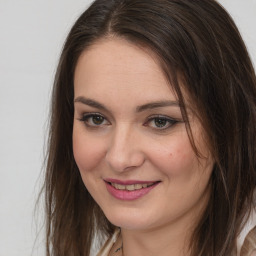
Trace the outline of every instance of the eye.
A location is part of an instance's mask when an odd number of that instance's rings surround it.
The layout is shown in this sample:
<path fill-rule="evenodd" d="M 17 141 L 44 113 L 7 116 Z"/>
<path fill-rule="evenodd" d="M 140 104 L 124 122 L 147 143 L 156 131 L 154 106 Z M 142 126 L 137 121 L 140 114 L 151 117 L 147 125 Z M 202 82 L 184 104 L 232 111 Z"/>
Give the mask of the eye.
<path fill-rule="evenodd" d="M 168 117 L 162 116 L 157 116 L 155 117 L 150 117 L 146 123 L 146 126 L 149 126 L 155 129 L 163 130 L 169 128 L 174 125 L 179 121 Z"/>
<path fill-rule="evenodd" d="M 95 113 L 96 114 L 92 113 L 93 114 L 89 113 L 91 114 L 84 114 L 79 120 L 85 123 L 85 125 L 91 127 L 95 127 L 104 125 L 108 125 L 109 123 L 102 115 Z"/>
<path fill-rule="evenodd" d="M 161 118 L 156 118 L 152 121 L 154 121 L 154 125 L 159 128 L 165 127 L 168 123 L 169 124 L 167 119 Z"/>

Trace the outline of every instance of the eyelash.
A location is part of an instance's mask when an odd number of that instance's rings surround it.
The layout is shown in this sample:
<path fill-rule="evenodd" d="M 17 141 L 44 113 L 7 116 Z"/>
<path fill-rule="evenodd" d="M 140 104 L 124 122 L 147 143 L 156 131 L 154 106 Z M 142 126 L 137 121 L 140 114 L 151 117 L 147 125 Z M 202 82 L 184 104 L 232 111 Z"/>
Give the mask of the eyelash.
<path fill-rule="evenodd" d="M 177 120 L 169 117 L 168 117 L 160 115 L 155 115 L 157 116 L 152 116 L 147 119 L 147 121 L 142 125 L 144 126 L 148 126 L 156 130 L 166 130 L 169 128 L 170 128 L 180 121 Z M 87 114 L 83 114 L 83 116 L 78 120 L 84 123 L 87 127 L 92 128 L 98 128 L 102 126 L 103 125 L 109 125 L 110 123 L 104 116 L 98 113 L 91 113 Z M 157 127 L 156 125 L 152 126 L 150 124 L 151 122 L 155 122 L 157 121 L 164 122 L 162 127 Z M 96 124 L 93 122 L 93 118 L 101 118 L 100 123 Z M 107 122 L 107 124 L 104 124 L 104 122 Z"/>

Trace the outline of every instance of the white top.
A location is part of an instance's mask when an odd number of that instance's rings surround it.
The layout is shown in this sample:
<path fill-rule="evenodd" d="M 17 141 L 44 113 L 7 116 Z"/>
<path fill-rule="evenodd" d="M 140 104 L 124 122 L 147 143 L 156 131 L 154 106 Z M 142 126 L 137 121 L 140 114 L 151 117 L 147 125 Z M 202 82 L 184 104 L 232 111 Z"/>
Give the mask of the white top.
<path fill-rule="evenodd" d="M 116 230 L 111 238 L 106 241 L 106 242 L 97 255 L 98 256 L 108 256 L 111 249 L 115 243 L 120 233 L 120 229 L 116 229 Z"/>
<path fill-rule="evenodd" d="M 245 224 L 244 227 L 241 232 L 237 240 L 237 250 L 239 256 L 240 254 L 241 248 L 247 235 L 256 225 L 256 208 L 253 208 L 248 220 Z M 255 194 L 256 196 L 256 193 Z"/>

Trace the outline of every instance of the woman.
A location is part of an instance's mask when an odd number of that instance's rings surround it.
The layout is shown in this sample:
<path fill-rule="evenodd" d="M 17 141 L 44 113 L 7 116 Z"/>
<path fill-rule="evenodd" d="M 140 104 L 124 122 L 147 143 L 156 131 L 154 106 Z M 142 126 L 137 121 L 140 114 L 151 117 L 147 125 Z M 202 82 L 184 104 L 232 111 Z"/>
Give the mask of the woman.
<path fill-rule="evenodd" d="M 53 91 L 48 160 L 45 186 L 47 221 L 47 255 L 90 255 L 96 242 L 102 243 L 107 240 L 98 255 L 163 255 L 218 256 L 239 255 L 245 236 L 249 234 L 248 242 L 256 239 L 249 232 L 255 225 L 255 201 L 253 197 L 256 181 L 255 151 L 256 95 L 256 80 L 254 70 L 244 44 L 232 19 L 218 3 L 212 0 L 96 0 L 80 17 L 72 28 L 64 46 L 57 72 Z M 252 255 L 255 246 L 251 241 L 247 255 Z"/>

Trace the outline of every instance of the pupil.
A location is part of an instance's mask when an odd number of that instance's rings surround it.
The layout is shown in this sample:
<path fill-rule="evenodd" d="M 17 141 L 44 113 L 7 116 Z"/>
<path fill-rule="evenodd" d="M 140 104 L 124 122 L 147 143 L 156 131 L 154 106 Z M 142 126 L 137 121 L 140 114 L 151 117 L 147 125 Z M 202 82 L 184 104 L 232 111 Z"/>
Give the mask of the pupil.
<path fill-rule="evenodd" d="M 93 119 L 93 123 L 97 125 L 101 124 L 104 120 L 104 118 L 100 116 L 94 116 Z"/>
<path fill-rule="evenodd" d="M 167 121 L 164 119 L 156 119 L 155 122 L 156 126 L 159 127 L 164 127 L 165 126 Z"/>

